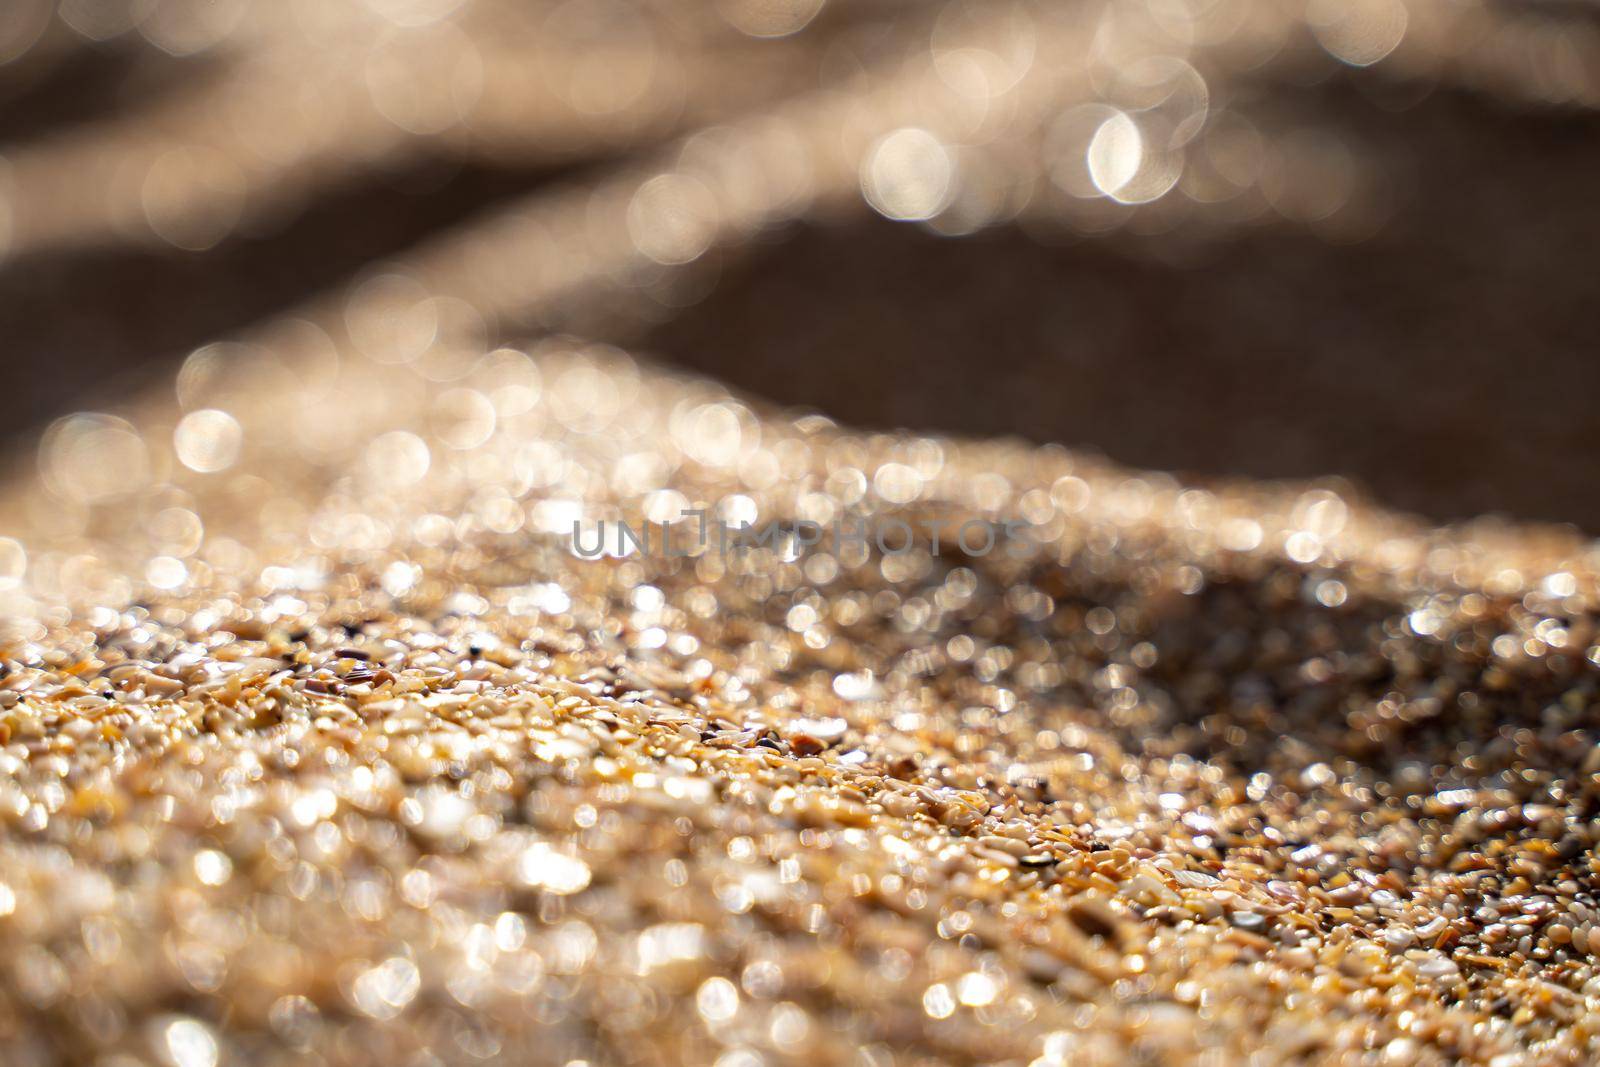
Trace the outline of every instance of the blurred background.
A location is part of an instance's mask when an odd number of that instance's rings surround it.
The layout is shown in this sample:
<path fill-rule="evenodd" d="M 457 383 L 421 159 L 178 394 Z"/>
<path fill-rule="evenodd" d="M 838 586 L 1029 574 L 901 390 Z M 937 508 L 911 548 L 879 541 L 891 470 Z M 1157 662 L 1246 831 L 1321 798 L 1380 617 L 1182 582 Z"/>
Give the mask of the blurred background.
<path fill-rule="evenodd" d="M 1595 357 L 1600 209 L 1600 13 L 1566 0 L 1365 0 L 1284 5 L 1226 0 L 1016 4 L 839 0 L 488 2 L 484 0 L 4 0 L 0 31 L 0 436 L 20 456 L 53 418 L 165 382 L 196 347 L 321 300 L 389 262 L 493 239 L 526 209 L 597 217 L 621 176 L 696 159 L 751 186 L 677 185 L 658 226 L 635 193 L 625 212 L 637 265 L 595 270 L 564 290 L 546 281 L 571 246 L 534 240 L 491 280 L 459 286 L 497 338 L 564 329 L 626 347 L 781 404 L 815 408 L 851 424 L 1054 441 L 1197 478 L 1346 476 L 1385 503 L 1441 521 L 1490 511 L 1600 531 L 1600 364 Z M 728 205 L 801 171 L 795 190 L 757 218 Z"/>

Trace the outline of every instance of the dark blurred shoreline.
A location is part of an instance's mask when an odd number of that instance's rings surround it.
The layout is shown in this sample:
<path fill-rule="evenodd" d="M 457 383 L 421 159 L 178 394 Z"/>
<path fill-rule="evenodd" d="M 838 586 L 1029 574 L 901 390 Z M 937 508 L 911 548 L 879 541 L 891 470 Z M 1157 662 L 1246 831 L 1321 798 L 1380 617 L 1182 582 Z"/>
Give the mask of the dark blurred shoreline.
<path fill-rule="evenodd" d="M 1191 243 L 1182 236 L 1073 238 L 1004 227 L 955 240 L 875 218 L 798 228 L 729 258 L 705 299 L 642 333 L 634 321 L 583 322 L 585 330 L 778 403 L 819 409 L 847 423 L 972 435 L 1012 435 L 1098 451 L 1121 463 L 1207 477 L 1350 478 L 1385 504 L 1443 521 L 1492 512 L 1600 531 L 1600 421 L 1592 412 L 1600 376 L 1593 350 L 1600 218 L 1591 198 L 1600 181 L 1600 120 L 1586 113 L 1516 111 L 1465 93 L 1441 91 L 1398 111 L 1336 80 L 1311 91 L 1306 121 L 1343 131 L 1383 162 L 1395 193 L 1395 216 L 1373 240 L 1342 247 L 1278 223 Z M 476 213 L 570 175 L 566 170 L 497 168 L 433 158 L 332 191 L 271 233 L 233 237 L 205 255 L 146 248 L 53 253 L 0 266 L 0 347 L 10 383 L 0 396 L 5 446 L 21 448 L 54 417 L 125 394 L 130 383 L 160 380 L 189 349 L 282 311 Z"/>

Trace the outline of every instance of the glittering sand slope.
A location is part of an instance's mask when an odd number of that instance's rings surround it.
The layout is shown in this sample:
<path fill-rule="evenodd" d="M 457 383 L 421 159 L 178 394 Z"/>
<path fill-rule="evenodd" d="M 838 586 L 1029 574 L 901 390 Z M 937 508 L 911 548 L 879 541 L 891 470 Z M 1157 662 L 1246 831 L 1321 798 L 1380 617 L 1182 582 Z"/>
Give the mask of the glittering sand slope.
<path fill-rule="evenodd" d="M 824 421 L 757 414 L 712 386 L 644 371 L 620 354 L 552 342 L 479 356 L 455 393 L 396 383 L 354 400 L 290 378 L 263 390 L 255 363 L 211 367 L 191 414 L 154 404 L 127 422 L 84 416 L 58 427 L 42 449 L 43 489 L 16 489 L 5 511 L 35 518 L 4 652 L 0 858 L 0 1015 L 10 1063 L 88 1062 L 118 1052 L 174 1063 L 641 1062 L 1192 1062 L 1503 1059 L 1585 1060 L 1600 926 L 1592 868 L 1595 559 L 1589 545 L 1524 529 L 1423 530 L 1323 488 L 1194 490 L 1041 449 L 845 432 Z M 914 551 L 779 543 L 583 560 L 572 552 L 573 516 L 668 520 L 697 502 L 734 521 L 903 518 L 920 538 Z M 951 546 L 962 523 L 1022 516 L 1033 540 L 986 553 Z"/>
<path fill-rule="evenodd" d="M 858 431 L 757 405 L 614 348 L 537 328 L 570 315 L 659 317 L 708 285 L 702 268 L 784 219 L 875 210 L 957 233 L 1028 214 L 1088 235 L 1270 220 L 1354 240 L 1378 222 L 1358 158 L 1301 167 L 1325 142 L 1246 135 L 1208 94 L 1237 72 L 1394 62 L 1405 77 L 1487 81 L 1497 93 L 1592 103 L 1592 77 L 1501 6 L 1366 3 L 1288 21 L 1271 5 L 952 5 L 927 13 L 867 3 L 772 45 L 799 83 L 861 23 L 876 44 L 823 91 L 794 94 L 779 63 L 755 112 L 658 150 L 649 141 L 724 115 L 723 80 L 677 82 L 664 129 L 647 89 L 550 58 L 564 102 L 533 141 L 583 155 L 600 129 L 647 149 L 625 165 L 448 232 L 298 310 L 190 354 L 172 382 L 54 422 L 0 494 L 0 1064 L 37 1065 L 419 1064 L 965 1064 L 1592 1063 L 1600 1040 L 1600 904 L 1596 900 L 1600 558 L 1572 532 L 1483 521 L 1439 530 L 1375 507 L 1345 483 L 1188 485 L 1049 447 Z M 137 198 L 143 236 L 194 248 L 422 135 L 515 146 L 528 86 L 494 79 L 519 5 L 391 3 L 306 31 L 304 3 L 292 34 L 252 7 L 231 40 L 257 61 L 221 100 L 242 109 L 298 69 L 341 84 L 340 49 L 303 51 L 380 16 L 429 37 L 413 56 L 476 57 L 482 112 L 437 88 L 463 85 L 459 64 L 405 79 L 382 49 L 339 125 L 296 112 L 292 145 L 231 119 L 206 166 L 164 165 L 136 122 L 15 161 L 14 204 L 76 174 L 62 208 L 13 227 L 17 248 L 128 237 L 115 175 L 151 166 Z M 790 32 L 816 5 L 733 5 L 715 33 L 678 5 L 658 4 L 650 55 L 679 76 L 745 55 L 726 35 Z M 583 555 L 596 529 L 676 521 L 676 542 Z M 177 19 L 143 31 L 169 52 L 213 24 Z M 767 536 L 697 542 L 693 512 Z M 218 117 L 199 104 L 155 124 L 178 139 Z M 103 26 L 74 3 L 69 25 Z"/>

